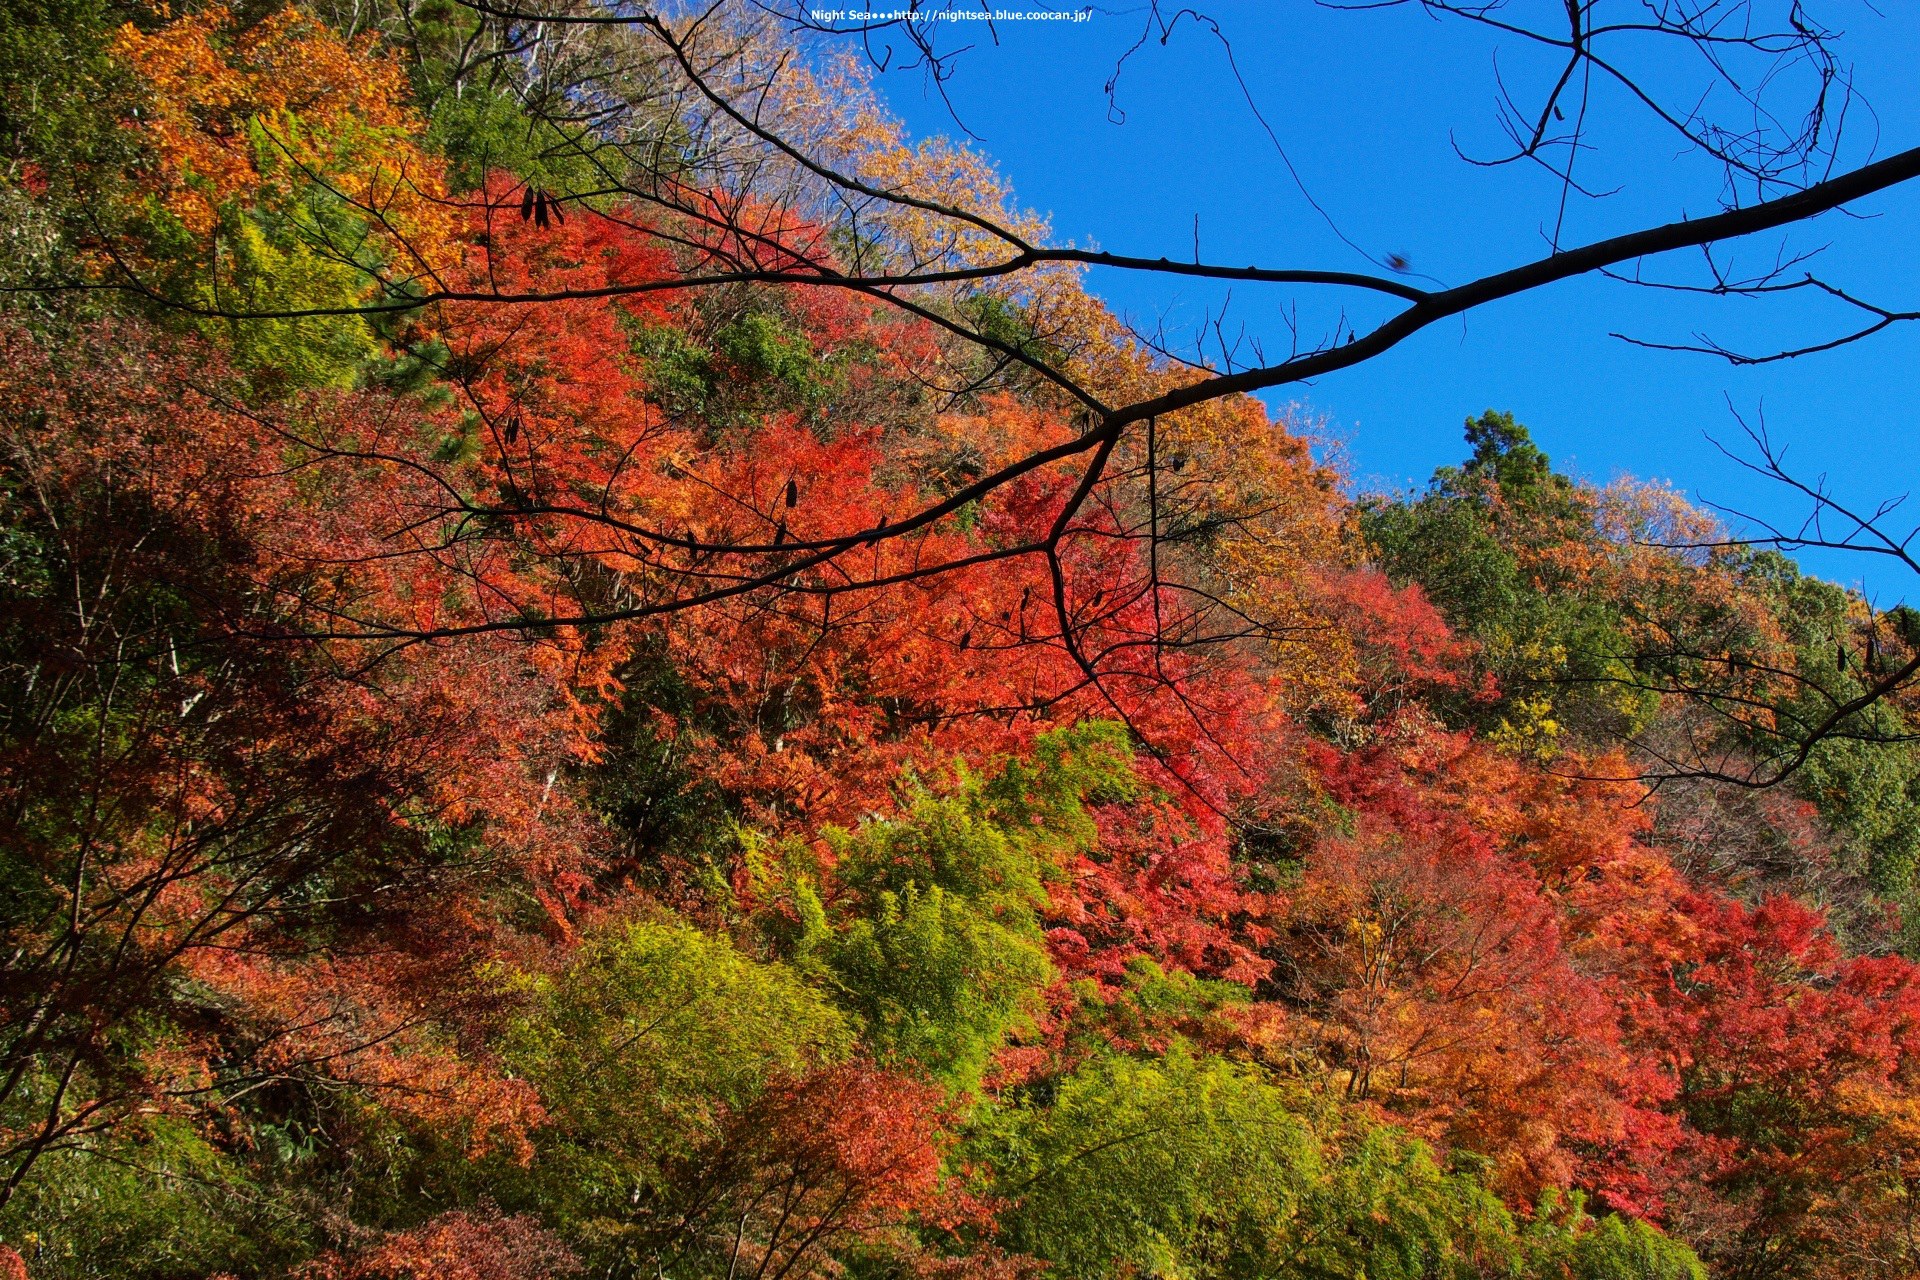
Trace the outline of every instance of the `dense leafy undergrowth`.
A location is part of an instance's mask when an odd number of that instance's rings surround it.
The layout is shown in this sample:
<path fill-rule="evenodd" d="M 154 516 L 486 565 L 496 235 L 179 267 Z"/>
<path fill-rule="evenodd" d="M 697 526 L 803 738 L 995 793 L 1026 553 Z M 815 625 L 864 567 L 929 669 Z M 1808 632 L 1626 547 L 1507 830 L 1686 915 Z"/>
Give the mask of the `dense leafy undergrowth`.
<path fill-rule="evenodd" d="M 1920 1267 L 1920 978 L 1909 921 L 1920 828 L 1920 753 L 1835 737 L 1784 785 L 1755 792 L 1685 775 L 1649 788 L 1650 760 L 1753 760 L 1774 726 L 1848 698 L 1907 649 L 1905 624 L 1767 554 L 1703 549 L 1712 524 L 1661 487 L 1568 480 L 1499 412 L 1468 423 L 1469 457 L 1421 492 L 1352 501 L 1294 423 L 1240 400 L 1174 414 L 1081 513 L 1057 565 L 1010 553 L 1051 520 L 1076 473 L 1040 467 L 935 521 L 743 592 L 744 566 L 918 509 L 1076 431 L 1075 408 L 1042 380 L 936 322 L 952 316 L 1134 394 L 1179 381 L 1061 274 L 1019 292 L 925 292 L 920 317 L 854 292 L 747 283 L 667 288 L 723 251 L 712 223 L 598 189 L 592 155 L 525 108 L 525 51 L 448 80 L 479 19 L 451 5 L 316 12 L 13 2 L 0 22 L 0 272 L 15 289 L 0 320 L 0 1180 L 0 1273 L 35 1277 L 1239 1277 L 1901 1277 Z M 990 170 L 966 151 L 908 148 L 852 80 L 813 79 L 769 107 L 895 184 L 1004 203 Z M 852 231 L 821 221 L 777 231 L 829 246 Z M 1884 702 L 1860 718 L 1898 738 L 1904 711 Z M 909 253 L 911 220 L 865 231 Z"/>

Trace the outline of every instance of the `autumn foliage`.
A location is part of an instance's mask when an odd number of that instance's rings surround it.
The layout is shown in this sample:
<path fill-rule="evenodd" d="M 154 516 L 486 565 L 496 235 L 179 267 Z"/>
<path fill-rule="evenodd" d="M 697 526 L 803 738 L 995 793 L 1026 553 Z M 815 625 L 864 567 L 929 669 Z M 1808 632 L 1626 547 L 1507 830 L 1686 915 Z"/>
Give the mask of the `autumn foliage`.
<path fill-rule="evenodd" d="M 1026 296 L 952 288 L 904 309 L 866 292 L 711 279 L 722 260 L 784 269 L 847 243 L 830 210 L 751 206 L 665 167 L 697 200 L 605 197 L 500 87 L 435 80 L 478 18 L 425 5 L 349 33 L 316 11 L 96 6 L 79 26 L 96 69 L 86 183 L 53 184 L 29 129 L 0 181 L 100 288 L 83 302 L 25 301 L 0 313 L 0 1263 L 6 1276 L 288 1276 L 319 1280 L 526 1280 L 549 1276 L 1908 1276 L 1920 1265 L 1920 971 L 1912 961 L 1909 757 L 1822 753 L 1803 787 L 1760 798 L 1642 784 L 1643 763 L 1682 741 L 1754 751 L 1752 721 L 1701 721 L 1699 697 L 1754 706 L 1858 633 L 1860 602 L 1765 557 L 1661 550 L 1711 526 L 1667 490 L 1570 481 L 1502 414 L 1469 423 L 1472 457 L 1420 494 L 1352 501 L 1296 419 L 1243 398 L 1169 415 L 1121 443 L 1097 484 L 1061 452 L 1084 428 L 1082 407 L 941 323 L 963 312 L 1048 343 L 1096 385 L 1150 391 L 1190 376 L 1137 344 L 1067 275 Z M 977 155 L 911 148 L 864 97 L 835 143 L 888 181 L 1005 202 Z M 813 79 L 782 107 L 815 126 L 831 83 Z M 190 307 L 122 287 L 127 276 L 180 283 Z M 907 253 L 927 232 L 910 217 L 872 232 Z"/>

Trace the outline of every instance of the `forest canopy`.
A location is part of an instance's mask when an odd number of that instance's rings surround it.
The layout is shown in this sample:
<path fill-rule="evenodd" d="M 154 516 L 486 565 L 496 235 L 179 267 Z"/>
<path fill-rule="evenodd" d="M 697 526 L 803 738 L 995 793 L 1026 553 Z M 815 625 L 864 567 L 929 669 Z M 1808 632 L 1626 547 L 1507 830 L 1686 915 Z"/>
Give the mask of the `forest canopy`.
<path fill-rule="evenodd" d="M 1513 412 L 1469 406 L 1461 460 L 1410 493 L 1361 494 L 1317 448 L 1319 423 L 1206 381 L 1115 319 L 1066 258 L 984 273 L 997 226 L 1043 231 L 981 154 L 905 136 L 852 58 L 799 58 L 767 9 L 617 23 L 434 0 L 283 6 L 2 0 L 0 30 L 0 1278 L 543 1280 L 547 1277 L 1297 1280 L 1894 1278 L 1920 1272 L 1920 755 L 1909 728 L 1920 619 L 1802 573 L 1656 482 L 1592 483 L 1557 469 Z M 827 171 L 897 198 L 855 208 L 820 193 Z M 751 115 L 713 87 L 757 86 Z"/>

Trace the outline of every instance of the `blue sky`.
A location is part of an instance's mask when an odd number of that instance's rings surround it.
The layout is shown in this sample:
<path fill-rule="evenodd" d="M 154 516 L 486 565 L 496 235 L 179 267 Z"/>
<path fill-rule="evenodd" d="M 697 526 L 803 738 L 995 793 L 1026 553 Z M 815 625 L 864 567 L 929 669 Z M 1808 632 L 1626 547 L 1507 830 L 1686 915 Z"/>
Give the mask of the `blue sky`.
<path fill-rule="evenodd" d="M 1671 342 L 1701 331 L 1739 346 L 1791 345 L 1828 336 L 1849 317 L 1811 303 L 1703 299 L 1580 280 L 1431 329 L 1378 361 L 1279 395 L 1331 420 L 1362 487 L 1404 486 L 1462 455 L 1461 420 L 1490 406 L 1514 411 L 1561 466 L 1602 483 L 1620 473 L 1666 479 L 1695 497 L 1794 521 L 1804 506 L 1720 456 L 1706 434 L 1738 440 L 1732 408 L 1764 418 L 1798 472 L 1828 475 L 1850 500 L 1920 494 L 1914 389 L 1920 325 L 1834 353 L 1771 366 L 1738 369 L 1708 357 L 1641 351 L 1608 336 L 1613 329 Z M 946 90 L 957 113 L 1031 207 L 1049 215 L 1057 238 L 1128 253 L 1191 255 L 1197 215 L 1202 256 L 1218 262 L 1356 269 L 1367 265 L 1308 204 L 1233 81 L 1221 43 L 1190 22 L 1164 47 L 1152 42 L 1129 61 L 1117 92 L 1125 123 L 1112 121 L 1103 89 L 1118 57 L 1138 36 L 1146 13 L 1114 5 L 1082 23 L 1006 23 L 957 31 L 970 44 Z M 1545 66 L 1463 22 L 1437 22 L 1414 9 L 1342 14 L 1303 0 L 1219 0 L 1205 7 L 1226 32 L 1252 97 L 1313 195 L 1350 239 L 1372 254 L 1403 253 L 1414 270 L 1453 284 L 1542 254 L 1559 186 L 1537 168 L 1471 168 L 1454 151 L 1485 153 L 1497 147 L 1495 66 L 1519 94 L 1538 85 Z M 1596 151 L 1581 162 L 1597 184 L 1620 193 L 1569 206 L 1564 239 L 1571 244 L 1718 207 L 1720 177 L 1616 92 L 1595 96 Z M 1849 119 L 1849 153 L 1883 155 L 1920 143 L 1920 4 L 1826 2 L 1814 12 L 1847 33 L 1840 47 L 1866 105 Z M 1820 272 L 1891 306 L 1920 308 L 1920 189 L 1863 203 L 1864 220 L 1830 216 L 1792 239 L 1796 250 L 1824 246 Z M 1223 302 L 1221 290 L 1149 277 L 1095 272 L 1090 287 L 1138 324 L 1190 329 Z M 1229 326 L 1281 353 L 1288 344 L 1285 308 L 1298 301 L 1302 331 L 1316 337 L 1336 319 L 1335 297 L 1242 287 L 1233 292 Z M 880 75 L 881 92 L 916 134 L 957 133 L 955 119 L 917 71 Z M 1900 569 L 1848 557 L 1802 556 L 1811 569 L 1866 588 L 1884 604 L 1920 591 Z M 1677 86 L 1700 79 L 1688 57 L 1665 53 L 1642 64 L 1653 82 Z M 1558 0 L 1517 0 L 1509 12 L 1559 9 Z M 1740 247 L 1755 261 L 1779 247 L 1777 238 Z"/>

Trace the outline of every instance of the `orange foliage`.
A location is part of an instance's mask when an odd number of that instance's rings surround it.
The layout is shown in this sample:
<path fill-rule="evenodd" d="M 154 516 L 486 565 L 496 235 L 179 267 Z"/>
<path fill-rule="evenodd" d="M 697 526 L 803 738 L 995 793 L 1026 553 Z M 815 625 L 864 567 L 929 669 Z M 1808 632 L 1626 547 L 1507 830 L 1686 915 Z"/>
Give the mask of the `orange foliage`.
<path fill-rule="evenodd" d="M 543 1280 L 576 1273 L 581 1269 L 576 1259 L 531 1216 L 455 1210 L 440 1214 L 421 1226 L 388 1234 L 378 1245 L 344 1257 L 331 1253 L 302 1269 L 299 1280 Z"/>
<path fill-rule="evenodd" d="M 239 199 L 290 210 L 303 193 L 324 184 L 377 224 L 390 256 L 405 266 L 402 274 L 426 275 L 444 263 L 456 217 L 447 204 L 441 165 L 418 146 L 421 123 L 408 106 L 405 72 L 396 61 L 374 53 L 370 37 L 345 42 L 322 23 L 290 8 L 244 27 L 226 7 L 215 5 L 180 18 L 149 34 L 127 24 L 113 46 L 148 86 L 151 98 L 136 127 L 151 141 L 157 163 L 146 175 L 146 191 L 191 232 L 202 236 L 215 228 L 228 201 Z"/>
<path fill-rule="evenodd" d="M 5 334 L 6 457 L 54 527 L 72 530 L 60 547 L 87 604 L 78 614 L 49 598 L 35 626 L 48 663 L 81 672 L 103 652 L 141 651 L 142 678 L 96 714 L 112 717 L 120 748 L 101 761 L 85 733 L 50 732 L 0 763 L 0 787 L 41 807 L 15 817 L 11 839 L 56 872 L 73 847 L 86 849 L 86 875 L 56 878 L 78 886 L 76 959 L 39 994 L 83 1042 L 111 1028 L 111 1011 L 142 1008 L 168 972 L 192 977 L 223 998 L 252 1046 L 242 1061 L 208 1040 L 161 1041 L 143 1068 L 163 1096 L 191 1097 L 208 1088 L 211 1061 L 363 1084 L 427 1125 L 468 1125 L 473 1145 L 521 1149 L 540 1108 L 525 1086 L 501 1078 L 459 1042 L 457 999 L 474 963 L 502 946 L 484 896 L 504 878 L 546 902 L 558 929 L 583 881 L 592 836 L 552 779 L 580 747 L 573 705 L 555 689 L 567 673 L 548 649 L 484 637 L 458 646 L 414 646 L 369 663 L 363 650 L 290 643 L 298 619 L 278 605 L 295 595 L 314 610 L 406 597 L 390 561 L 334 558 L 378 542 L 394 512 L 377 486 L 340 505 L 299 466 L 300 445 L 230 403 L 221 366 L 187 343 L 173 349 L 132 328 L 96 331 L 77 344 L 88 378 L 17 330 Z M 319 431 L 363 421 L 367 398 L 315 397 L 305 408 Z M 433 852 L 435 841 L 474 838 L 488 856 L 461 872 Z M 99 1105 L 123 1105 L 148 1086 L 130 1081 Z M 345 951 L 328 960 L 308 929 Z M 295 906 L 320 887 L 321 906 Z"/>
<path fill-rule="evenodd" d="M 1519 852 L 1503 852 L 1502 841 L 1520 821 L 1554 830 L 1561 842 L 1591 856 L 1624 837 L 1610 823 L 1622 811 L 1600 804 L 1584 813 L 1590 829 L 1579 829 L 1580 810 L 1515 788 L 1484 790 L 1486 771 L 1519 771 L 1520 766 L 1452 735 L 1431 735 L 1324 762 L 1330 797 L 1352 813 L 1353 835 L 1322 837 L 1288 908 L 1287 929 L 1305 950 L 1295 957 L 1321 1027 L 1322 1044 L 1344 1076 L 1346 1092 L 1407 1115 L 1435 1137 L 1494 1158 L 1497 1187 L 1520 1203 L 1530 1203 L 1543 1188 L 1592 1182 L 1586 1152 L 1633 1145 L 1636 1158 L 1672 1139 L 1671 1128 L 1647 1110 L 1663 1100 L 1625 1054 L 1606 988 L 1589 976 L 1571 948 L 1562 904 Z"/>
<path fill-rule="evenodd" d="M 675 610 L 657 624 L 679 671 L 702 693 L 700 723 L 686 726 L 704 771 L 773 827 L 850 820 L 884 807 L 900 770 L 1016 749 L 1039 727 L 1092 714 L 1124 714 L 1155 748 L 1150 766 L 1212 807 L 1251 787 L 1259 724 L 1276 725 L 1277 701 L 1234 692 L 1249 675 L 1286 689 L 1299 665 L 1262 677 L 1242 660 L 1161 650 L 1150 639 L 1197 609 L 1177 590 L 1144 582 L 1144 551 L 1118 501 L 1103 494 L 1081 520 L 1086 534 L 1062 546 L 1065 598 L 1079 652 L 1104 675 L 1095 689 L 1063 637 L 1046 563 L 1034 552 L 927 578 L 922 570 L 1031 546 L 1046 530 L 1079 474 L 1066 464 L 1027 475 L 969 512 L 907 534 L 872 540 L 831 562 L 797 569 L 782 583 Z M 538 327 L 512 309 L 463 304 L 442 308 L 438 328 L 483 427 L 470 483 L 512 511 L 513 542 L 463 552 L 459 570 L 492 586 L 497 615 L 554 613 L 553 579 L 508 569 L 518 555 L 545 566 L 592 561 L 601 573 L 587 607 L 610 614 L 645 613 L 770 570 L 782 557 L 872 531 L 937 499 L 941 468 L 959 457 L 977 474 L 1072 434 L 1060 414 L 1002 399 L 939 418 L 917 437 L 853 421 L 822 428 L 783 413 L 725 426 L 669 411 L 627 336 L 632 327 L 684 322 L 683 302 L 664 289 L 620 298 L 573 298 L 545 306 Z M 508 218 L 484 222 L 474 275 L 508 291 L 589 292 L 672 278 L 671 259 L 633 219 L 583 212 L 542 234 Z M 879 353 L 864 378 L 910 383 L 933 344 L 925 328 L 799 291 L 768 296 L 773 305 L 794 310 L 822 348 L 856 342 Z M 1261 519 L 1279 502 L 1319 531 L 1299 549 L 1302 560 L 1336 528 L 1330 491 L 1283 432 L 1266 429 L 1284 463 L 1267 480 Z"/>

